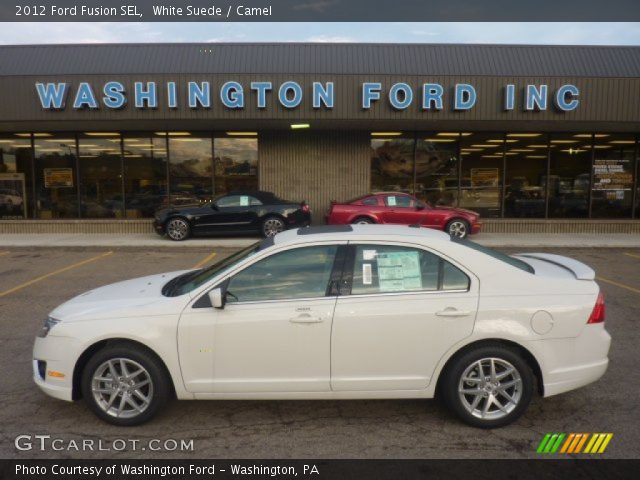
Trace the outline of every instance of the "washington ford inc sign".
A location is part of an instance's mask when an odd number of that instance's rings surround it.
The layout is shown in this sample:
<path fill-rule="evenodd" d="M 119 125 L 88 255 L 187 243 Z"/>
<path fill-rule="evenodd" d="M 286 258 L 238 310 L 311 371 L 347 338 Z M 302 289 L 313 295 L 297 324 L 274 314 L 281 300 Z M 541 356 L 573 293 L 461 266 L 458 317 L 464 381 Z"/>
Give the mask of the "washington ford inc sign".
<path fill-rule="evenodd" d="M 123 109 L 129 101 L 138 109 L 155 109 L 162 107 L 174 109 L 186 103 L 191 109 L 212 108 L 214 100 L 226 109 L 244 109 L 249 102 L 259 109 L 264 109 L 272 102 L 276 102 L 286 109 L 295 109 L 306 101 L 303 86 L 294 81 L 286 81 L 278 85 L 268 81 L 251 82 L 248 86 L 235 81 L 226 81 L 215 93 L 209 81 L 190 81 L 180 89 L 175 81 L 165 82 L 164 92 L 161 96 L 158 83 L 153 81 L 135 82 L 133 92 L 128 92 L 122 82 L 108 81 L 98 87 L 86 82 L 79 82 L 76 87 L 64 82 L 52 83 L 36 83 L 35 88 L 43 110 L 64 110 L 71 99 L 73 109 Z M 395 110 L 404 110 L 413 105 L 419 105 L 422 110 L 442 110 L 446 104 L 455 111 L 465 111 L 473 109 L 479 97 L 473 84 L 461 83 L 447 89 L 437 83 L 425 83 L 416 88 L 402 82 L 396 83 L 385 89 L 379 82 L 363 82 L 360 87 L 361 108 L 368 111 L 376 102 L 387 101 Z M 568 112 L 578 108 L 580 91 L 575 85 L 565 84 L 553 91 L 546 84 L 525 86 L 517 88 L 515 84 L 506 84 L 502 90 L 502 108 L 507 111 L 518 108 L 527 111 L 545 111 L 552 105 L 559 111 Z M 335 96 L 334 82 L 313 82 L 310 91 L 310 100 L 314 109 L 333 109 Z"/>

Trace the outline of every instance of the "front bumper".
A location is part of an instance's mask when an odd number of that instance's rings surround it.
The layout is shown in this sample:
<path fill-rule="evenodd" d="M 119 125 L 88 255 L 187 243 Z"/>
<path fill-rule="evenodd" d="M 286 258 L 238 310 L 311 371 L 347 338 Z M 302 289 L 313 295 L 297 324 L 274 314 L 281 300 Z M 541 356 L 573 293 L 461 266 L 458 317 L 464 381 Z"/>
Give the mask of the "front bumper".
<path fill-rule="evenodd" d="M 164 235 L 165 233 L 164 224 L 160 222 L 156 219 L 154 219 L 153 225 L 155 232 L 159 234 L 160 235 Z"/>
<path fill-rule="evenodd" d="M 50 335 L 44 338 L 36 337 L 33 352 L 33 379 L 36 384 L 44 393 L 58 399 L 69 401 L 73 401 L 73 378 L 75 363 L 75 354 L 77 347 L 73 339 L 66 337 L 58 337 Z M 38 363 L 44 361 L 44 365 Z"/>

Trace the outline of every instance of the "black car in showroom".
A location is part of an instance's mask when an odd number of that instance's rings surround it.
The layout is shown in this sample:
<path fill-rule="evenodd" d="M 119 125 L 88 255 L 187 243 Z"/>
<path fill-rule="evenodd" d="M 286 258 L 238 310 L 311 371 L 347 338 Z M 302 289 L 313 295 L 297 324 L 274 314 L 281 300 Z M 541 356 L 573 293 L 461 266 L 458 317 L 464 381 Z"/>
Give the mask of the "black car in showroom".
<path fill-rule="evenodd" d="M 235 191 L 219 196 L 210 202 L 194 205 L 171 206 L 157 211 L 155 215 L 154 228 L 161 235 L 165 234 L 171 239 L 177 241 L 186 240 L 190 235 L 199 236 L 226 234 L 259 233 L 267 238 L 287 229 L 308 226 L 311 222 L 311 212 L 306 202 L 294 202 L 281 199 L 271 192 L 259 191 Z"/>

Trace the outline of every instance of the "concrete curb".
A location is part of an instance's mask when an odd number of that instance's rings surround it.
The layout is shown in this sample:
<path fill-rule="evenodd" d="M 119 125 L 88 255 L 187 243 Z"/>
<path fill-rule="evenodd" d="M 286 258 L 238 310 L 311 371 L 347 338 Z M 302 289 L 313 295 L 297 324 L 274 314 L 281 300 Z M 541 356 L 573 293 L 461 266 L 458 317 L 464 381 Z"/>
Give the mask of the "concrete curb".
<path fill-rule="evenodd" d="M 16 248 L 41 247 L 56 248 L 79 247 L 105 247 L 112 248 L 125 247 L 138 248 L 142 247 L 163 248 L 242 248 L 258 241 L 259 237 L 194 238 L 181 242 L 174 242 L 154 234 L 1 234 L 0 239 L 0 248 Z M 640 248 L 640 234 L 545 234 L 510 234 L 484 233 L 472 237 L 473 241 L 489 247 L 522 247 L 530 248 L 534 247 L 547 248 L 551 247 L 572 248 Z"/>

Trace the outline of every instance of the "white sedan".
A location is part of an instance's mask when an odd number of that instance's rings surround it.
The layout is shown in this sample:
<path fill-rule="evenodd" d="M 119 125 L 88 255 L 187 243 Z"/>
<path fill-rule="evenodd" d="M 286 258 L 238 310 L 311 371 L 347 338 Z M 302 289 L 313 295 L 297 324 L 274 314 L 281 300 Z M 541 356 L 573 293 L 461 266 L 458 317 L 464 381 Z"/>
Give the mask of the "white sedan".
<path fill-rule="evenodd" d="M 334 399 L 431 398 L 438 394 L 465 423 L 485 428 L 507 425 L 523 413 L 535 392 L 545 397 L 572 390 L 598 380 L 607 369 L 610 338 L 604 327 L 604 302 L 591 268 L 568 257 L 538 253 L 508 256 L 434 230 L 401 226 L 349 225 L 290 230 L 247 248 L 207 268 L 156 275 L 117 283 L 81 294 L 52 311 L 35 341 L 33 356 L 34 381 L 50 396 L 69 401 L 83 398 L 99 418 L 118 425 L 134 425 L 150 420 L 169 399 Z"/>

